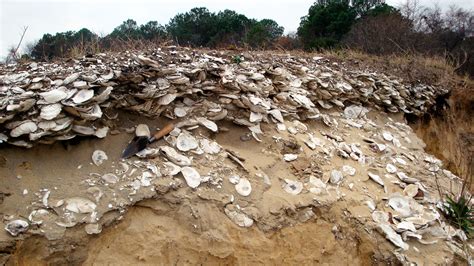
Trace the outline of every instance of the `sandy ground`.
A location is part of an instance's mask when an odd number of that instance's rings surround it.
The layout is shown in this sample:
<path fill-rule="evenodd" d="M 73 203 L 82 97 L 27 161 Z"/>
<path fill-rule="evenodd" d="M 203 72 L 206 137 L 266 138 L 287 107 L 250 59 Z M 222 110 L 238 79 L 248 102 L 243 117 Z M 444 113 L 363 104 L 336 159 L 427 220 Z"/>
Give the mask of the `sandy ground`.
<path fill-rule="evenodd" d="M 224 177 L 219 182 L 202 184 L 196 189 L 188 188 L 180 176 L 156 178 L 151 187 L 142 187 L 136 193 L 111 185 L 96 182 L 105 195 L 96 203 L 103 231 L 97 235 L 85 234 L 83 219 L 73 227 L 67 229 L 48 221 L 18 238 L 12 238 L 5 230 L 0 232 L 1 254 L 2 262 L 13 265 L 65 264 L 104 265 L 171 264 L 183 265 L 188 264 L 301 264 L 362 265 L 395 262 L 394 247 L 375 228 L 366 202 L 371 199 L 379 210 L 390 210 L 385 201 L 387 194 L 403 191 L 398 185 L 385 178 L 386 190 L 368 178 L 367 171 L 383 173 L 386 161 L 405 152 L 416 154 L 418 159 L 406 166 L 398 166 L 409 175 L 418 177 L 431 193 L 427 196 L 436 198 L 436 189 L 433 177 L 428 175 L 421 165 L 424 145 L 409 128 L 402 133 L 385 126 L 403 118 L 374 111 L 368 114 L 378 127 L 371 129 L 358 129 L 340 124 L 337 132 L 318 121 L 306 122 L 309 131 L 329 145 L 320 132 L 333 132 L 344 137 L 345 143 L 358 143 L 363 153 L 376 158 L 371 167 L 338 156 L 328 157 L 320 150 L 311 150 L 304 143 L 307 134 L 291 134 L 286 131 L 277 131 L 272 124 L 263 126 L 262 142 L 240 140 L 248 132 L 246 128 L 227 123 L 218 123 L 222 133 L 214 134 L 202 128 L 193 131 L 193 135 L 216 140 L 224 149 L 231 150 L 244 158 L 245 171 L 226 157 L 193 156 L 193 165 L 202 174 L 211 172 Z M 150 120 L 122 113 L 114 126 L 121 132 L 101 140 L 85 139 L 77 143 L 42 145 L 28 150 L 8 147 L 0 149 L 3 202 L 0 207 L 3 216 L 26 217 L 40 205 L 45 189 L 51 191 L 48 202 L 56 202 L 63 198 L 80 197 L 93 198 L 87 191 L 92 172 L 100 175 L 116 170 L 122 150 L 133 135 L 125 133 L 125 129 L 145 122 L 153 129 L 163 124 L 164 120 Z M 452 263 L 455 257 L 443 239 L 432 245 L 425 245 L 409 238 L 410 249 L 402 254 L 410 261 L 427 265 Z M 377 155 L 361 140 L 366 136 L 378 134 L 382 128 L 397 135 L 404 134 L 411 143 L 403 141 L 406 151 L 396 150 L 395 154 Z M 344 177 L 344 181 L 337 186 L 328 185 L 328 194 L 316 195 L 308 191 L 308 174 L 313 175 L 327 182 L 331 169 L 340 169 L 344 164 L 356 168 L 356 175 Z M 239 196 L 226 178 L 234 173 L 248 178 L 252 185 L 252 194 L 247 197 Z M 255 221 L 252 227 L 240 228 L 225 215 L 224 209 L 231 207 L 240 210 Z M 297 195 L 289 194 L 282 188 L 286 179 L 296 180 L 306 184 L 303 192 Z M 100 167 L 91 164 L 91 154 L 95 149 L 104 150 L 110 158 Z M 282 161 L 283 154 L 295 151 L 300 156 L 295 162 Z M 147 161 L 160 165 L 164 158 L 158 157 Z M 62 213 L 57 213 L 52 219 L 59 219 Z M 298 149 L 286 143 L 298 144 Z M 449 182 L 444 180 L 441 185 L 448 186 Z M 165 144 L 162 139 L 156 146 Z"/>

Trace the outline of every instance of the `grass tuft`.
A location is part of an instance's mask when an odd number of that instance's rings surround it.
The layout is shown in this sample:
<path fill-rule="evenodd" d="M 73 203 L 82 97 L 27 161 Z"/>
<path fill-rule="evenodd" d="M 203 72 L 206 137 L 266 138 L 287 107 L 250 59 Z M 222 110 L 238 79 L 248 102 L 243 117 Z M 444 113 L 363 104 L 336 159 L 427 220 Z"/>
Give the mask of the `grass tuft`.
<path fill-rule="evenodd" d="M 451 196 L 446 196 L 446 200 L 444 204 L 446 217 L 451 223 L 460 229 L 464 231 L 470 239 L 474 235 L 474 227 L 473 229 L 474 221 L 474 207 L 470 204 L 472 196 L 468 198 L 464 195 L 460 195 L 456 201 Z"/>

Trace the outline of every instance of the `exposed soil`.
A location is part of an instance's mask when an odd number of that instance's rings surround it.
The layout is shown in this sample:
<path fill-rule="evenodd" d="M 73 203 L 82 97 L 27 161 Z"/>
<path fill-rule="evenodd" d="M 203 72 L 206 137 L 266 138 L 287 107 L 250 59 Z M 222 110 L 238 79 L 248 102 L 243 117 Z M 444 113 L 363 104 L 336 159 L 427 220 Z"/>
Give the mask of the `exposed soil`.
<path fill-rule="evenodd" d="M 451 91 L 451 94 L 437 100 L 437 104 L 427 114 L 420 118 L 409 117 L 408 120 L 418 136 L 423 139 L 426 144 L 426 151 L 442 159 L 447 169 L 471 183 L 474 172 L 474 86 L 471 84 L 467 84 L 463 87 L 457 87 Z"/>

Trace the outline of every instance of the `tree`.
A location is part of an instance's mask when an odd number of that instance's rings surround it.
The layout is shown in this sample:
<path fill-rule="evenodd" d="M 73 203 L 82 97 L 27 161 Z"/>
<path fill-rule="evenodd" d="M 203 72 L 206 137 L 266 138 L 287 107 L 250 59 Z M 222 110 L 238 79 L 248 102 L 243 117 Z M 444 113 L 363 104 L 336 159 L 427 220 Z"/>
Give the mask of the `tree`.
<path fill-rule="evenodd" d="M 131 39 L 139 39 L 141 36 L 139 28 L 136 21 L 132 19 L 125 20 L 122 24 L 115 28 L 109 36 L 112 38 L 120 39 L 124 40 Z"/>
<path fill-rule="evenodd" d="M 216 15 L 215 28 L 216 26 L 216 31 L 215 35 L 211 39 L 211 46 L 216 46 L 229 44 L 238 45 L 242 44 L 245 36 L 252 24 L 252 20 L 248 19 L 246 16 L 235 12 L 231 10 L 225 10 L 220 12 Z"/>
<path fill-rule="evenodd" d="M 263 19 L 253 24 L 246 36 L 246 41 L 250 46 L 255 47 L 270 47 L 274 41 L 282 35 L 284 31 L 284 28 L 278 25 L 278 23 L 273 20 L 269 19 Z"/>
<path fill-rule="evenodd" d="M 217 28 L 215 23 L 216 19 L 216 15 L 212 13 L 206 8 L 201 7 L 192 9 L 188 12 L 179 14 L 172 18 L 166 28 L 168 32 L 178 44 L 184 44 L 196 46 L 205 46 L 209 44 L 211 39 L 216 33 Z"/>
<path fill-rule="evenodd" d="M 311 6 L 307 15 L 301 18 L 300 25 L 297 32 L 302 41 L 303 45 L 305 49 L 324 48 L 333 47 L 342 39 L 343 35 L 349 31 L 357 16 L 356 10 L 349 5 L 349 1 L 328 0 L 323 3 L 325 4 L 316 3 Z"/>
<path fill-rule="evenodd" d="M 77 48 L 84 52 L 88 51 L 89 44 L 98 39 L 98 36 L 87 29 L 84 28 L 76 32 L 71 31 L 56 33 L 54 36 L 50 34 L 44 34 L 43 36 L 36 44 L 32 49 L 31 54 L 33 58 L 45 60 L 50 59 L 57 57 L 62 57 L 69 56 L 72 49 Z"/>
<path fill-rule="evenodd" d="M 139 27 L 139 34 L 143 39 L 148 40 L 163 39 L 166 35 L 166 33 L 165 28 L 156 21 L 149 21 L 149 22 Z"/>

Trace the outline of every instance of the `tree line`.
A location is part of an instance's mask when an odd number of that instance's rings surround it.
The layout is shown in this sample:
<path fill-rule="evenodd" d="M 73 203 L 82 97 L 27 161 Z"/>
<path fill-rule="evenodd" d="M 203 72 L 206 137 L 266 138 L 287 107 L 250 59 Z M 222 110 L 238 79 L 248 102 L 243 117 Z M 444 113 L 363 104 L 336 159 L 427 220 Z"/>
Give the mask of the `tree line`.
<path fill-rule="evenodd" d="M 78 31 L 70 31 L 54 34 L 45 34 L 35 45 L 30 48 L 30 53 L 33 58 L 43 60 L 66 56 L 74 49 L 93 50 L 97 48 L 108 49 L 125 45 L 145 43 L 170 41 L 178 45 L 197 47 L 226 48 L 230 45 L 237 47 L 246 46 L 250 48 L 271 48 L 273 44 L 284 32 L 284 28 L 272 19 L 257 20 L 248 18 L 244 15 L 231 10 L 226 10 L 215 13 L 204 7 L 194 8 L 187 12 L 178 14 L 170 20 L 168 24 L 164 26 L 155 21 L 150 21 L 140 26 L 134 19 L 128 19 L 118 26 L 108 35 L 100 37 L 89 30 L 85 28 Z"/>
<path fill-rule="evenodd" d="M 348 48 L 379 55 L 416 53 L 446 56 L 474 77 L 474 12 L 457 7 L 450 7 L 445 13 L 437 6 L 428 8 L 420 6 L 416 0 L 408 0 L 398 8 L 388 5 L 382 0 L 318 0 L 308 9 L 308 14 L 300 19 L 300 24 L 296 32 L 283 35 L 284 28 L 275 21 L 270 19 L 255 20 L 231 10 L 212 12 L 203 7 L 194 8 L 184 13 L 177 14 L 164 26 L 154 20 L 142 25 L 131 19 L 126 20 L 109 34 L 101 37 L 87 29 L 58 33 L 54 35 L 46 34 L 37 42 L 29 47 L 29 55 L 38 60 L 46 60 L 69 55 L 77 50 L 82 53 L 104 50 L 120 50 L 124 48 L 136 48 L 146 44 L 164 42 L 193 47 L 225 48 L 270 49 L 278 48 L 288 50 L 295 49 L 314 50 Z"/>

